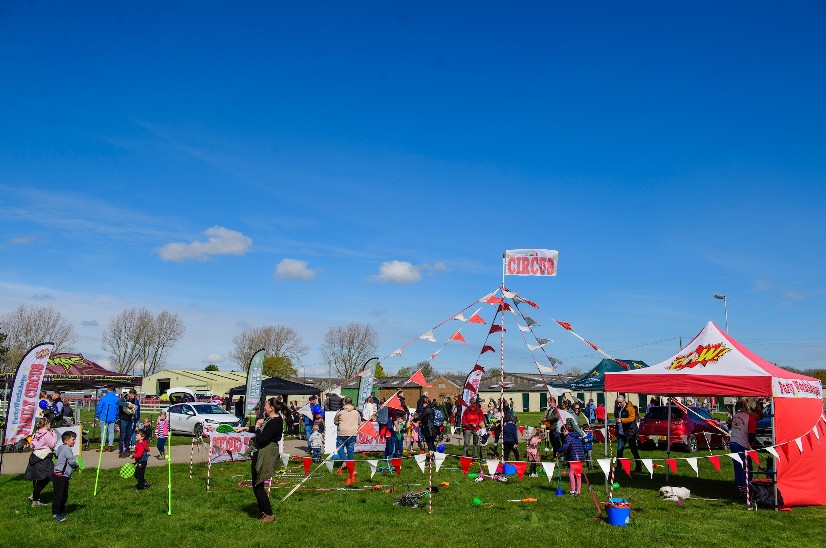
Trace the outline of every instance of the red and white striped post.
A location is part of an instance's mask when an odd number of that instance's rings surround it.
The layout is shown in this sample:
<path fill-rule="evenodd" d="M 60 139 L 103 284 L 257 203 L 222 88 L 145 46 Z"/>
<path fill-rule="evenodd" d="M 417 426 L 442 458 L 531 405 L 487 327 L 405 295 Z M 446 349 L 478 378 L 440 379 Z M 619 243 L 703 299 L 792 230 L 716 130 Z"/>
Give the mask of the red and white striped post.
<path fill-rule="evenodd" d="M 434 453 L 431 451 L 428 456 L 429 483 L 428 509 L 428 513 L 432 515 L 433 509 L 433 469 Z"/>
<path fill-rule="evenodd" d="M 192 480 L 193 478 L 193 465 L 194 453 L 195 439 L 193 436 L 191 444 L 190 460 L 189 479 Z"/>

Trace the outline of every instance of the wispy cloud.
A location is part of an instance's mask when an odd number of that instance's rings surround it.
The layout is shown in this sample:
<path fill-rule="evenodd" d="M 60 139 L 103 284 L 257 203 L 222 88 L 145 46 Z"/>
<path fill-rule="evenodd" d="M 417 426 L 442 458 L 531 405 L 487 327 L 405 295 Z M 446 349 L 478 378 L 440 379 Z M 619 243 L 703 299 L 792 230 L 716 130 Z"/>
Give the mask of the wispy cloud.
<path fill-rule="evenodd" d="M 221 255 L 242 255 L 248 252 L 252 245 L 252 238 L 244 235 L 240 232 L 219 226 L 213 226 L 205 231 L 207 241 L 197 241 L 190 243 L 170 243 L 163 246 L 158 250 L 159 256 L 164 260 L 178 261 L 187 260 L 207 260 L 210 256 Z"/>
<path fill-rule="evenodd" d="M 50 294 L 36 294 L 31 296 L 31 299 L 34 300 L 38 301 L 45 300 L 54 300 L 54 296 Z"/>
<path fill-rule="evenodd" d="M 316 278 L 317 272 L 308 267 L 308 262 L 289 258 L 285 258 L 276 266 L 275 279 L 298 280 L 307 280 Z"/>
<path fill-rule="evenodd" d="M 28 245 L 32 243 L 36 240 L 36 236 L 31 235 L 12 237 L 7 240 L 8 243 L 12 245 Z"/>
<path fill-rule="evenodd" d="M 211 363 L 218 364 L 224 362 L 226 358 L 222 355 L 217 353 L 213 353 L 206 356 L 202 359 L 202 363 L 210 364 Z"/>
<path fill-rule="evenodd" d="M 415 265 L 406 261 L 393 260 L 382 263 L 379 268 L 379 273 L 370 277 L 371 280 L 378 281 L 384 283 L 406 284 L 419 282 L 422 278 L 422 273 L 428 271 L 442 271 L 448 269 L 444 263 L 440 262 L 432 264 L 423 264 Z"/>

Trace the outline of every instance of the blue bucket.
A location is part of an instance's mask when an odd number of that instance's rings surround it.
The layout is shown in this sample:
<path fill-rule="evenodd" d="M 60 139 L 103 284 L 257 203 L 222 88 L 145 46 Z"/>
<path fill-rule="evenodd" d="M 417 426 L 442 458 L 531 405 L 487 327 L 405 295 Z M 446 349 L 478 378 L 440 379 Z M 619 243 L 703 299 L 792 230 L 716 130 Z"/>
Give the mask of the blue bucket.
<path fill-rule="evenodd" d="M 511 464 L 504 464 L 502 473 L 505 475 L 514 475 L 517 473 L 516 466 Z"/>
<path fill-rule="evenodd" d="M 620 502 L 615 502 L 606 505 L 607 520 L 610 525 L 619 526 L 627 526 L 630 522 L 630 504 L 625 501 Z"/>

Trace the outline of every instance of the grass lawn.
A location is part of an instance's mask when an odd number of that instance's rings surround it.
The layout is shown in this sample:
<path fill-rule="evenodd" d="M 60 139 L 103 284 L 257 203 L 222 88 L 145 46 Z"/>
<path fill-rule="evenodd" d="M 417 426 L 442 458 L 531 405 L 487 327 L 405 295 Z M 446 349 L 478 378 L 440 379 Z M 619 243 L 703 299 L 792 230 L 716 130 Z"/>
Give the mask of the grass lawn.
<path fill-rule="evenodd" d="M 149 468 L 146 475 L 153 488 L 143 492 L 134 491 L 134 479 L 120 479 L 117 470 L 101 470 L 98 496 L 93 497 L 94 468 L 72 477 L 67 523 L 53 523 L 49 507 L 31 508 L 26 499 L 32 486 L 20 476 L 0 475 L 0 526 L 6 533 L 4 545 L 27 546 L 79 545 L 134 546 L 202 546 L 206 545 L 275 546 L 463 546 L 491 541 L 498 546 L 541 546 L 560 543 L 582 546 L 799 546 L 822 542 L 825 508 L 797 508 L 790 512 L 750 511 L 734 495 L 732 464 L 722 457 L 722 473 L 700 458 L 700 479 L 684 462 L 667 484 L 691 488 L 693 496 L 720 500 L 692 499 L 680 504 L 658 500 L 657 489 L 666 484 L 663 469 L 658 469 L 654 477 L 630 478 L 619 470 L 615 495 L 631 499 L 633 510 L 630 527 L 615 527 L 594 519 L 597 511 L 584 483 L 581 497 L 568 497 L 567 478 L 563 478 L 564 497 L 555 496 L 556 476 L 550 484 L 544 476 L 501 484 L 488 480 L 478 483 L 463 476 L 456 458 L 448 458 L 433 482 L 452 482 L 434 497 L 434 514 L 428 515 L 426 506 L 416 509 L 392 505 L 406 489 L 427 485 L 427 478 L 410 458 L 404 461 L 401 477 L 389 473 L 377 474 L 371 481 L 367 464 L 359 463 L 358 488 L 368 488 L 375 484 L 398 487 L 395 493 L 365 490 L 315 491 L 319 488 L 344 488 L 344 476 L 330 475 L 323 466 L 284 504 L 278 502 L 301 477 L 301 461 L 290 462 L 290 475 L 271 491 L 277 523 L 260 525 L 251 516 L 256 509 L 251 488 L 235 485 L 250 476 L 248 462 L 213 465 L 211 491 L 205 492 L 206 466 L 196 467 L 195 479 L 189 481 L 189 463 L 173 464 L 173 516 L 167 516 L 167 468 Z M 600 502 L 607 499 L 600 470 L 588 473 Z M 538 498 L 538 503 L 507 503 L 507 499 Z M 663 458 L 663 451 L 643 451 L 643 457 Z M 41 500 L 50 503 L 52 488 L 48 486 Z M 472 505 L 474 496 L 483 499 L 484 506 Z M 180 449 L 175 457 L 187 460 Z M 457 447 L 449 447 L 450 453 L 457 454 Z"/>

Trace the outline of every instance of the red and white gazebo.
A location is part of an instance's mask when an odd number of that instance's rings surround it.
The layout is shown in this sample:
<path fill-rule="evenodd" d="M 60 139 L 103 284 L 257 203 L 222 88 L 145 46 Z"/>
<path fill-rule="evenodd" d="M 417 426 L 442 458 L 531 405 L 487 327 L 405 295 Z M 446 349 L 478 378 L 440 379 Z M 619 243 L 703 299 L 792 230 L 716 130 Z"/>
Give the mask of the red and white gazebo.
<path fill-rule="evenodd" d="M 650 394 L 681 396 L 693 395 L 754 396 L 771 398 L 774 412 L 773 425 L 773 447 L 783 449 L 776 460 L 777 484 L 785 506 L 826 505 L 826 436 L 822 435 L 826 430 L 821 423 L 826 421 L 823 413 L 822 384 L 820 380 L 783 369 L 756 355 L 718 328 L 713 322 L 709 322 L 697 336 L 677 354 L 648 368 L 605 374 L 605 390 L 612 392 L 642 392 Z"/>

